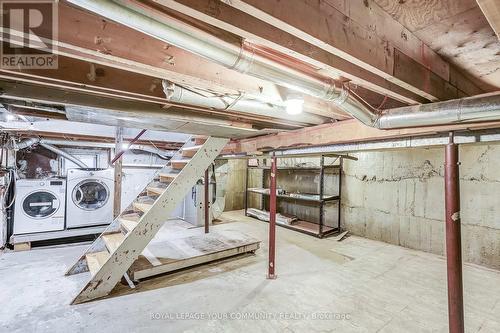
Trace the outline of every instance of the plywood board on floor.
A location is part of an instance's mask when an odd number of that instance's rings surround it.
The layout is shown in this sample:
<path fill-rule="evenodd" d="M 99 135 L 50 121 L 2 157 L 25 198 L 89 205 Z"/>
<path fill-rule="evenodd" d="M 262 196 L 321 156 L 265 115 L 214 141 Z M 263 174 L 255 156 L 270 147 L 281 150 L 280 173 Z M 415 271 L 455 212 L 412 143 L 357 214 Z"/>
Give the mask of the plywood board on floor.
<path fill-rule="evenodd" d="M 240 254 L 256 251 L 260 245 L 260 241 L 241 232 L 233 230 L 220 230 L 216 227 L 212 227 L 212 231 L 206 235 L 203 228 L 192 228 L 192 225 L 180 220 L 169 220 L 162 228 L 153 240 L 129 269 L 129 273 L 133 280 L 137 280 L 213 261 L 222 259 Z"/>

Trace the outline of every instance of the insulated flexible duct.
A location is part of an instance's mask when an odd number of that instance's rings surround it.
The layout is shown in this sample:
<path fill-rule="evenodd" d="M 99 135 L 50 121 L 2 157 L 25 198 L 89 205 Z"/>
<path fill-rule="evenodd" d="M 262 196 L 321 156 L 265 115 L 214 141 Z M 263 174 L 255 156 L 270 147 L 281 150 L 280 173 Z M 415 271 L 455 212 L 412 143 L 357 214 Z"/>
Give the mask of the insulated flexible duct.
<path fill-rule="evenodd" d="M 57 154 L 58 155 L 71 161 L 77 165 L 81 168 L 88 168 L 87 165 L 77 158 L 54 146 L 44 142 L 39 138 L 29 138 L 16 143 L 13 141 L 6 146 L 8 149 L 19 150 L 25 149 L 30 147 L 36 144 L 40 144 L 43 147 Z"/>

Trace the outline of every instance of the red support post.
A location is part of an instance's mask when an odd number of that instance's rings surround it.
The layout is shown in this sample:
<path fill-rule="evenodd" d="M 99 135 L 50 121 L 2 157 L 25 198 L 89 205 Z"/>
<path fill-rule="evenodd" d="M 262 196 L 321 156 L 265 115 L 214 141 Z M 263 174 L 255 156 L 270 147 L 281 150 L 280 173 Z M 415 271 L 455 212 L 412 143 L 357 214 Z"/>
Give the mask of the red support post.
<path fill-rule="evenodd" d="M 209 232 L 210 215 L 209 212 L 209 181 L 210 183 L 209 174 L 209 169 L 205 170 L 204 181 L 204 208 L 205 228 L 205 233 L 208 234 Z"/>
<path fill-rule="evenodd" d="M 459 153 L 458 146 L 454 142 L 453 133 L 450 131 L 450 140 L 445 149 L 445 201 L 446 245 L 447 267 L 448 299 L 449 329 L 449 333 L 464 333 L 464 328 L 463 286 L 462 273 L 461 233 L 460 204 L 459 169 Z"/>
<path fill-rule="evenodd" d="M 275 268 L 275 249 L 276 227 L 276 189 L 277 167 L 277 159 L 273 152 L 273 155 L 271 160 L 270 181 L 270 198 L 269 202 L 270 208 L 269 233 L 269 250 L 268 279 L 276 279 Z"/>

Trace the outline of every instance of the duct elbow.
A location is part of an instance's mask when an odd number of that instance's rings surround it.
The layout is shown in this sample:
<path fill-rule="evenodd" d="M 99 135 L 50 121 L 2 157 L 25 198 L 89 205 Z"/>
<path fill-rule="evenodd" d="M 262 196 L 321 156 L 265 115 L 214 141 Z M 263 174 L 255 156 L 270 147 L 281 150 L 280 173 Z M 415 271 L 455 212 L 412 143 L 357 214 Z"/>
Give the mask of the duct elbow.
<path fill-rule="evenodd" d="M 7 144 L 6 147 L 7 149 L 16 150 L 20 150 L 28 148 L 40 142 L 40 139 L 38 138 L 29 138 L 16 143 L 13 141 Z"/>

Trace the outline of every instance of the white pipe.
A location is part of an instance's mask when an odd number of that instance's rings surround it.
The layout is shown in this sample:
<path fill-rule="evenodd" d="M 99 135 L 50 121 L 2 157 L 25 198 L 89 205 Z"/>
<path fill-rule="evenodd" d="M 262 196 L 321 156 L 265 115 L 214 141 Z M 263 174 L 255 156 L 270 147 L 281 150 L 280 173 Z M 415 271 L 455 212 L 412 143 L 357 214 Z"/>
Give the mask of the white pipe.
<path fill-rule="evenodd" d="M 221 97 L 217 96 L 204 96 L 185 88 L 181 87 L 170 81 L 163 80 L 163 86 L 166 97 L 169 101 L 177 103 L 192 105 L 219 110 L 224 110 L 249 113 L 258 115 L 290 120 L 291 116 L 286 111 L 286 107 L 279 105 L 267 103 L 259 100 L 246 98 L 243 96 L 230 97 L 226 96 Z M 325 118 L 320 116 L 308 113 L 302 113 L 293 117 L 293 121 L 303 122 L 309 124 L 319 125 L 325 123 Z"/>

